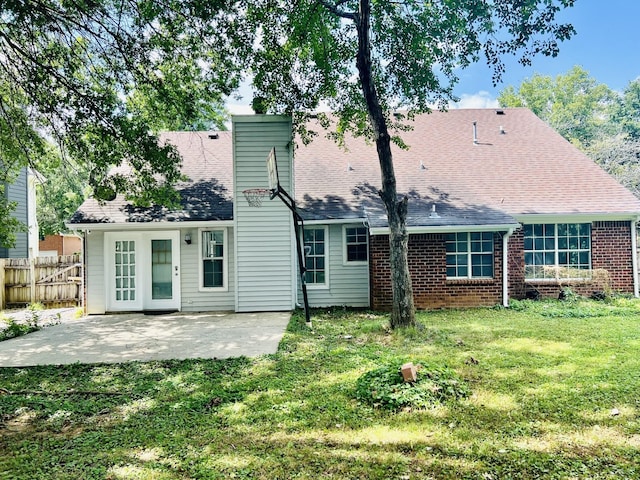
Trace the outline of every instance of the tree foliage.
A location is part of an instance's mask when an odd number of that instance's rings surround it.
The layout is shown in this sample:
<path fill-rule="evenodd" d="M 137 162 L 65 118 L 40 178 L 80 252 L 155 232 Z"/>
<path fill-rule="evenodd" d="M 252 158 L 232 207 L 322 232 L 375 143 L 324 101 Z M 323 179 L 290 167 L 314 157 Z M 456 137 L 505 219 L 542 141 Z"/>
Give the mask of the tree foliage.
<path fill-rule="evenodd" d="M 43 0 L 35 2 L 4 2 L 0 8 L 0 83 L 2 95 L 0 114 L 8 136 L 15 138 L 24 155 L 10 158 L 21 166 L 28 164 L 37 167 L 41 152 L 31 149 L 34 141 L 42 146 L 43 140 L 56 142 L 64 157 L 75 158 L 86 166 L 93 193 L 99 197 L 111 197 L 116 193 L 124 193 L 141 203 L 166 202 L 173 197 L 171 186 L 179 177 L 180 158 L 172 148 L 159 144 L 154 133 L 163 124 L 171 126 L 188 123 L 205 111 L 219 111 L 223 100 L 238 84 L 240 67 L 232 62 L 241 61 L 243 43 L 232 43 L 228 38 L 238 40 L 240 33 L 234 29 L 236 4 L 222 0 L 205 2 L 198 1 L 102 0 L 76 1 Z M 125 161 L 128 172 L 107 177 L 107 171 Z M 21 111 L 22 120 L 17 122 L 11 114 L 16 111 Z M 4 162 L 10 157 L 3 154 Z"/>
<path fill-rule="evenodd" d="M 252 57 L 253 83 L 261 102 L 274 112 L 307 113 L 326 105 L 338 118 L 332 133 L 340 142 L 348 132 L 375 142 L 381 171 L 381 198 L 386 209 L 389 225 L 390 259 L 393 295 L 392 327 L 411 325 L 414 321 L 412 290 L 407 260 L 408 236 L 406 221 L 408 199 L 397 193 L 391 146 L 391 140 L 404 147 L 399 134 L 408 127 L 392 115 L 397 109 L 407 109 L 409 119 L 413 113 L 429 111 L 434 104 L 443 109 L 454 98 L 453 89 L 458 80 L 458 71 L 483 57 L 494 68 L 493 82 L 499 81 L 504 70 L 503 55 L 517 54 L 521 63 L 528 65 L 536 54 L 557 55 L 559 42 L 573 35 L 572 25 L 556 23 L 556 15 L 563 8 L 573 4 L 573 0 L 545 0 L 524 2 L 517 0 L 485 1 L 454 0 L 426 2 L 408 0 L 399 2 L 372 0 L 300 0 L 289 2 L 274 0 L 258 0 L 247 5 L 248 20 L 256 26 L 256 47 Z"/>

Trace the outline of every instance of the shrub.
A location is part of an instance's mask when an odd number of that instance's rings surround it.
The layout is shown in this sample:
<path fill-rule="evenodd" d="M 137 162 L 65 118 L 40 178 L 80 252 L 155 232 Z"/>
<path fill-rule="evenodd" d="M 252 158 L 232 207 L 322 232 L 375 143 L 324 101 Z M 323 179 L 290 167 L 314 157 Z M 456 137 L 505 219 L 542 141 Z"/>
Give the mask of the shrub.
<path fill-rule="evenodd" d="M 359 400 L 373 405 L 373 406 L 397 410 L 404 408 L 425 408 L 438 403 L 465 398 L 471 393 L 468 387 L 452 370 L 442 367 L 436 367 L 423 363 L 415 363 L 418 370 L 417 381 L 412 383 L 404 382 L 400 369 L 400 363 L 393 363 L 365 373 L 356 382 L 356 396 Z"/>

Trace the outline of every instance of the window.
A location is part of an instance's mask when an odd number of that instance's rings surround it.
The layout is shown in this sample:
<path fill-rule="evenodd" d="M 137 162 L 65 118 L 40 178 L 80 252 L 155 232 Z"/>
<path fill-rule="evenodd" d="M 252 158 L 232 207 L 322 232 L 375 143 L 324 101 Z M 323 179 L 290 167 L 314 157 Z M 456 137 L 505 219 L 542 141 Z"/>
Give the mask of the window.
<path fill-rule="evenodd" d="M 445 234 L 446 256 L 446 270 L 447 278 L 493 278 L 493 232 L 462 232 L 460 233 Z"/>
<path fill-rule="evenodd" d="M 534 224 L 523 226 L 524 236 L 525 278 L 534 279 L 584 278 L 589 276 L 591 268 L 591 224 Z"/>
<path fill-rule="evenodd" d="M 358 227 L 344 227 L 345 249 L 345 263 L 364 262 L 368 262 L 368 232 L 366 227 L 362 226 Z"/>
<path fill-rule="evenodd" d="M 226 251 L 226 230 L 203 230 L 201 233 L 201 276 L 202 282 L 201 287 L 206 289 L 215 288 L 226 288 L 226 263 L 225 259 Z"/>
<path fill-rule="evenodd" d="M 136 289 L 135 280 L 136 282 L 136 262 L 135 241 L 124 241 L 115 241 L 115 297 L 117 301 L 135 301 Z"/>
<path fill-rule="evenodd" d="M 304 228 L 304 244 L 306 255 L 306 275 L 305 279 L 307 284 L 324 285 L 327 283 L 326 272 L 326 230 L 323 226 L 319 228 Z"/>

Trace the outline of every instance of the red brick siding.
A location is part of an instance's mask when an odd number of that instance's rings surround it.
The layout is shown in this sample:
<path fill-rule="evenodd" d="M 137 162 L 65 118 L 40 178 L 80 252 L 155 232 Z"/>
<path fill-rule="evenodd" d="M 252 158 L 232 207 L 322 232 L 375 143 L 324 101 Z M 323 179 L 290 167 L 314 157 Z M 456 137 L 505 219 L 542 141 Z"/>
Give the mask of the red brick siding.
<path fill-rule="evenodd" d="M 500 235 L 494 235 L 494 279 L 462 280 L 446 280 L 446 254 L 443 234 L 421 234 L 419 235 L 410 235 L 409 246 L 409 267 L 413 284 L 415 305 L 418 309 L 452 307 L 466 307 L 488 305 L 494 305 L 502 301 L 501 263 L 502 255 L 502 239 Z M 374 309 L 389 310 L 392 304 L 391 279 L 389 261 L 389 245 L 387 236 L 373 236 L 370 240 L 370 254 L 371 304 Z"/>
<path fill-rule="evenodd" d="M 57 251 L 59 255 L 70 255 L 78 253 L 82 250 L 82 240 L 80 237 L 61 235 L 47 235 L 44 239 L 39 241 L 39 251 Z"/>
<path fill-rule="evenodd" d="M 502 302 L 502 238 L 500 234 L 494 234 L 494 278 L 489 280 L 469 280 L 459 281 L 446 279 L 446 253 L 443 234 L 410 235 L 409 246 L 409 267 L 412 278 L 416 308 L 464 307 L 494 305 Z M 592 268 L 608 270 L 611 281 L 611 286 L 614 290 L 629 293 L 633 293 L 630 222 L 593 222 L 592 227 Z M 519 299 L 526 298 L 528 292 L 538 293 L 543 297 L 557 298 L 563 285 L 553 282 L 524 282 L 524 243 L 522 230 L 518 229 L 509 239 L 509 298 Z M 370 261 L 371 305 L 373 309 L 390 310 L 392 305 L 391 279 L 389 261 L 388 236 L 371 236 L 370 241 Z M 569 285 L 577 294 L 588 295 L 601 288 L 597 285 L 576 282 Z"/>
<path fill-rule="evenodd" d="M 612 290 L 628 293 L 633 293 L 633 284 L 631 230 L 630 222 L 593 222 L 591 234 L 591 256 L 593 269 L 604 269 L 609 273 Z M 510 297 L 517 299 L 526 298 L 528 293 L 536 293 L 545 298 L 557 298 L 564 284 L 553 282 L 524 282 L 524 250 L 522 230 L 517 230 L 509 240 L 509 281 Z M 572 282 L 568 284 L 574 292 L 583 295 L 590 295 L 595 291 L 603 289 L 601 285 L 582 282 Z"/>

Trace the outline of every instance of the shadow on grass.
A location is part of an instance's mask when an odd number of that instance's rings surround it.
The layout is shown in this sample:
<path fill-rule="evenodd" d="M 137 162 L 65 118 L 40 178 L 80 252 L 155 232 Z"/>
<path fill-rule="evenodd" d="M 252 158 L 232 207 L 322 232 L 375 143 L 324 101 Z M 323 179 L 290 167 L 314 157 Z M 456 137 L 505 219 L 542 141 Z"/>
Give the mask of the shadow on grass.
<path fill-rule="evenodd" d="M 599 318 L 597 329 L 587 323 L 544 319 L 526 312 L 479 310 L 467 312 L 444 312 L 420 315 L 424 327 L 408 332 L 387 332 L 385 315 L 350 311 L 314 312 L 314 331 L 299 327 L 300 318 L 294 317 L 277 354 L 254 359 L 202 360 L 0 370 L 1 385 L 15 394 L 0 395 L 0 471 L 11 472 L 11 478 L 163 478 L 404 478 L 636 478 L 640 443 L 637 396 L 639 363 L 633 350 L 621 339 L 638 319 Z M 421 411 L 387 412 L 354 401 L 355 380 L 364 372 L 390 360 L 425 358 L 455 368 L 470 384 L 475 394 L 468 400 Z"/>

